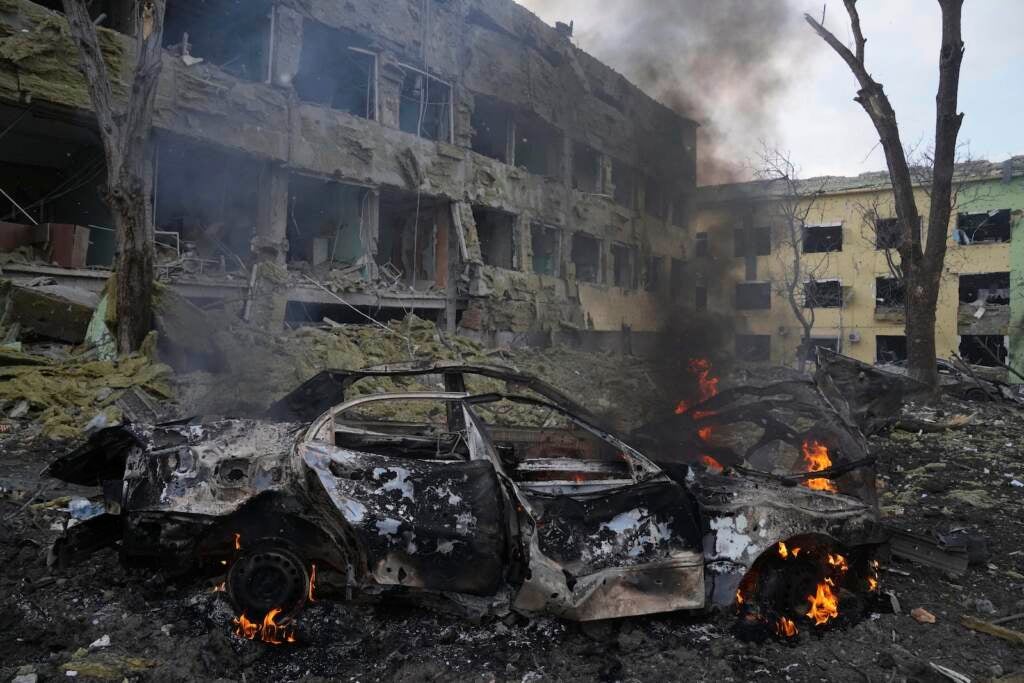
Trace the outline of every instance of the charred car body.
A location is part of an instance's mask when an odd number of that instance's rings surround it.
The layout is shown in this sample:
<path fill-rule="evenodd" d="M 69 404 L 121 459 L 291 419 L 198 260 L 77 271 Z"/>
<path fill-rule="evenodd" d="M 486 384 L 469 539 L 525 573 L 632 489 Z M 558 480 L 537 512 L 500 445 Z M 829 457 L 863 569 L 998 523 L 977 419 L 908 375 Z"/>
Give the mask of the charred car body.
<path fill-rule="evenodd" d="M 792 596 L 809 592 L 829 569 L 826 558 L 841 553 L 848 567 L 834 579 L 857 591 L 872 582 L 871 553 L 882 539 L 873 492 L 873 469 L 858 427 L 835 411 L 811 382 L 761 388 L 749 395 L 726 396 L 675 422 L 687 447 L 663 446 L 656 463 L 601 426 L 587 411 L 539 380 L 496 367 L 434 367 L 322 372 L 273 406 L 267 419 L 110 427 L 50 466 L 49 474 L 74 483 L 103 486 L 107 513 L 72 528 L 54 547 L 54 560 L 69 564 L 104 546 L 116 545 L 126 563 L 151 565 L 190 576 L 226 576 L 226 590 L 239 610 L 258 620 L 269 613 L 293 618 L 313 596 L 326 597 L 387 596 L 431 601 L 476 614 L 502 612 L 547 613 L 575 620 L 605 619 L 685 609 L 727 607 L 756 595 L 771 614 L 801 609 Z M 804 539 L 805 585 L 776 586 L 765 565 L 791 539 Z M 773 453 L 781 463 L 810 434 L 831 444 L 835 465 L 809 472 L 793 463 L 753 470 Z M 383 379 L 400 385 L 415 377 L 438 385 L 438 391 L 384 393 L 350 398 L 358 381 Z M 806 395 L 801 421 L 780 431 L 771 412 L 794 400 L 782 394 L 798 390 Z M 728 463 L 724 471 L 696 466 L 708 448 Z M 735 434 L 724 443 L 710 444 L 707 421 Z M 467 392 L 467 384 L 481 379 L 506 391 Z M 655 440 L 662 423 L 637 438 Z M 520 416 L 522 424 L 508 426 L 499 417 Z M 731 448 L 746 439 L 749 445 L 738 454 Z M 413 407 L 402 414 L 394 409 L 399 402 Z"/>

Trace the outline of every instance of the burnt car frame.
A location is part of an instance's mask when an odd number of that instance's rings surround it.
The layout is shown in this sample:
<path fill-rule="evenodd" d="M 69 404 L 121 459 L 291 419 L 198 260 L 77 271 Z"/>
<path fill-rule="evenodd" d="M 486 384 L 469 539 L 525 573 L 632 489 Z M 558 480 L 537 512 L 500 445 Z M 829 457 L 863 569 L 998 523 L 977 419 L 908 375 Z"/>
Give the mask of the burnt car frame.
<path fill-rule="evenodd" d="M 225 588 L 237 608 L 257 620 L 269 613 L 294 618 L 315 594 L 340 599 L 412 598 L 476 615 L 514 611 L 525 614 L 545 613 L 579 621 L 734 606 L 742 582 L 762 581 L 767 603 L 796 608 L 790 595 L 813 590 L 813 583 L 776 589 L 759 567 L 774 561 L 779 545 L 796 537 L 819 549 L 820 563 L 833 551 L 849 557 L 851 590 L 868 580 L 872 553 L 883 540 L 874 499 L 801 487 L 809 475 L 760 472 L 737 465 L 719 474 L 689 465 L 684 458 L 652 461 L 559 392 L 535 378 L 501 368 L 456 365 L 322 372 L 274 405 L 266 419 L 122 426 L 105 429 L 49 467 L 49 474 L 71 482 L 103 486 L 108 513 L 73 527 L 54 547 L 53 561 L 69 565 L 101 547 L 115 545 L 128 564 L 156 566 L 185 577 L 227 578 Z M 367 421 L 363 410 L 399 401 L 433 403 L 433 424 Z M 556 418 L 557 425 L 510 428 L 487 423 L 481 416 L 498 404 L 536 409 Z M 356 382 L 369 378 L 433 380 L 438 391 L 411 391 L 345 398 Z M 871 463 L 841 458 L 835 469 L 813 474 L 840 482 Z M 503 382 L 506 392 L 466 392 L 467 377 Z M 805 582 L 813 582 L 817 569 L 810 564 Z M 761 448 L 778 448 L 764 436 Z"/>

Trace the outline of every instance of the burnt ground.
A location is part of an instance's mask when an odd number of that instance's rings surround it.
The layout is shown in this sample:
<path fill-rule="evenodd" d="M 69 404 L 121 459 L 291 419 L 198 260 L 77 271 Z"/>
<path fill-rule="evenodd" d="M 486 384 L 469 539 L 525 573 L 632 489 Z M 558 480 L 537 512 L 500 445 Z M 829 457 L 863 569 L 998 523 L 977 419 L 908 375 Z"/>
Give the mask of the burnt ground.
<path fill-rule="evenodd" d="M 872 441 L 881 463 L 882 504 L 890 521 L 924 534 L 964 527 L 983 535 L 990 556 L 961 577 L 895 560 L 885 565 L 882 588 L 897 596 L 900 612 L 847 615 L 842 624 L 821 633 L 802 632 L 794 642 L 743 642 L 732 634 L 732 615 L 668 615 L 580 625 L 552 619 L 509 618 L 478 623 L 411 607 L 353 606 L 318 601 L 303 614 L 298 645 L 275 647 L 231 636 L 231 610 L 222 596 L 206 587 L 168 585 L 159 574 L 122 569 L 113 551 L 104 551 L 82 566 L 61 572 L 46 568 L 46 548 L 68 516 L 54 506 L 24 505 L 40 484 L 36 471 L 54 454 L 54 447 L 28 446 L 10 435 L 0 445 L 0 557 L 0 679 L 10 680 L 19 673 L 35 673 L 39 680 L 65 679 L 69 669 L 80 679 L 131 680 L 509 680 L 731 680 L 858 681 L 947 680 L 928 667 L 933 662 L 980 681 L 1024 674 L 1024 647 L 961 627 L 961 614 L 989 620 L 1024 612 L 1024 489 L 1012 483 L 1024 481 L 1024 413 L 1010 408 L 948 404 L 943 407 L 951 413 L 982 410 L 986 415 L 967 428 L 933 434 L 897 432 Z M 71 493 L 68 488 L 55 485 L 38 494 L 37 504 Z M 919 606 L 936 616 L 935 624 L 918 623 L 908 613 Z M 110 647 L 89 647 L 109 635 Z M 1005 625 L 1024 630 L 1024 619 Z"/>

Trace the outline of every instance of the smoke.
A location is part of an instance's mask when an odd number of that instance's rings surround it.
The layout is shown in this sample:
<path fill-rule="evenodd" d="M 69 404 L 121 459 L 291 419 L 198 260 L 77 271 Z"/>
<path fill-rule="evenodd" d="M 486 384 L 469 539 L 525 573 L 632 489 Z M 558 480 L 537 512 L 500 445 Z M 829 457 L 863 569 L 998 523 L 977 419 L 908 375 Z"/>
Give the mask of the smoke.
<path fill-rule="evenodd" d="M 773 140 L 785 99 L 798 80 L 802 61 L 813 38 L 789 0 L 622 0 L 600 4 L 587 0 L 519 0 L 548 21 L 575 21 L 577 45 L 616 69 L 650 95 L 677 112 L 700 122 L 698 178 L 701 185 L 748 178 L 747 162 L 761 140 Z"/>

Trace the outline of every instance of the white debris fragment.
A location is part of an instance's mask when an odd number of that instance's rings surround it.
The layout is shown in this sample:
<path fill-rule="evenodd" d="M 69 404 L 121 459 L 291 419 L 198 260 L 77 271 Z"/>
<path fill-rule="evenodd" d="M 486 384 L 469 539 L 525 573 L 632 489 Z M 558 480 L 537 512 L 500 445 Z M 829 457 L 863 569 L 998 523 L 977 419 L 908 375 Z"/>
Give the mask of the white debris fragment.
<path fill-rule="evenodd" d="M 392 535 L 397 535 L 401 522 L 398 520 L 387 518 L 374 522 L 379 535 L 383 536 Z"/>
<path fill-rule="evenodd" d="M 742 558 L 747 550 L 751 547 L 752 541 L 751 537 L 745 533 L 748 523 L 745 515 L 741 514 L 735 517 L 726 517 L 714 518 L 710 520 L 711 529 L 716 532 L 715 551 L 718 556 L 736 560 Z"/>
<path fill-rule="evenodd" d="M 108 633 L 101 637 L 90 644 L 89 647 L 91 649 L 100 649 L 110 647 L 111 643 L 111 639 Z"/>

